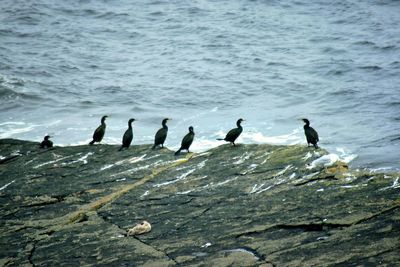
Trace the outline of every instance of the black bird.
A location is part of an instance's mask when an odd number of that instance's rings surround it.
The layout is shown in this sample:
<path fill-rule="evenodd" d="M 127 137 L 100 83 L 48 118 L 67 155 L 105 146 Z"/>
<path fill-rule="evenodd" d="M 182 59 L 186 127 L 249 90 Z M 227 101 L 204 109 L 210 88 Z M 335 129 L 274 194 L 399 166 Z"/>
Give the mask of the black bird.
<path fill-rule="evenodd" d="M 244 120 L 240 118 L 237 122 L 237 128 L 232 129 L 227 133 L 226 137 L 222 139 L 223 138 L 219 138 L 216 140 L 223 140 L 229 142 L 231 142 L 235 147 L 235 141 L 239 136 L 242 133 L 243 129 L 241 125 L 241 122 L 244 121 Z"/>
<path fill-rule="evenodd" d="M 162 149 L 167 136 L 168 130 L 168 128 L 166 124 L 168 120 L 171 120 L 168 118 L 164 118 L 162 122 L 162 128 L 159 129 L 156 134 L 155 137 L 154 145 L 153 145 L 152 149 L 154 149 L 158 146 L 161 145 Z"/>
<path fill-rule="evenodd" d="M 180 150 L 187 150 L 188 154 L 189 152 L 189 148 L 191 145 L 193 141 L 195 133 L 194 134 L 194 130 L 192 126 L 190 126 L 189 129 L 189 133 L 186 134 L 182 140 L 181 145 L 181 146 L 178 151 L 175 152 L 175 155 L 180 155 L 178 154 L 182 151 Z"/>
<path fill-rule="evenodd" d="M 310 128 L 310 123 L 308 119 L 303 119 L 301 120 L 305 123 L 304 127 L 304 131 L 308 145 L 309 147 L 311 143 L 317 150 L 318 146 L 317 143 L 319 140 L 318 134 L 311 126 Z"/>
<path fill-rule="evenodd" d="M 50 136 L 48 135 L 46 135 L 40 145 L 40 148 L 49 148 L 53 147 L 53 143 L 50 139 L 49 141 Z"/>
<path fill-rule="evenodd" d="M 133 137 L 132 126 L 132 122 L 136 121 L 135 120 L 134 118 L 130 119 L 129 118 L 128 124 L 128 128 L 125 132 L 123 136 L 122 143 L 122 145 L 120 149 L 119 149 L 120 151 L 124 149 L 124 148 L 128 149 L 132 141 Z"/>
<path fill-rule="evenodd" d="M 101 142 L 104 136 L 106 128 L 105 119 L 109 116 L 103 116 L 101 120 L 101 124 L 95 131 L 93 135 L 93 139 L 89 144 L 89 145 L 93 145 L 96 142 Z"/>

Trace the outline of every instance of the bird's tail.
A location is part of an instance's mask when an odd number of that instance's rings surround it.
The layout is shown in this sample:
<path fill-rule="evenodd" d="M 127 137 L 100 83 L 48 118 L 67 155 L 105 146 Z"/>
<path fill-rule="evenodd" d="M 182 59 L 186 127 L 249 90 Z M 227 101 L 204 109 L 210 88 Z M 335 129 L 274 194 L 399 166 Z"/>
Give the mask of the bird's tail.
<path fill-rule="evenodd" d="M 122 151 L 124 147 L 122 146 L 121 146 L 118 151 Z"/>
<path fill-rule="evenodd" d="M 315 144 L 313 144 L 315 148 L 316 149 L 320 148 L 319 147 L 316 142 Z"/>
<path fill-rule="evenodd" d="M 89 145 L 93 145 L 95 141 L 93 139 L 89 144 Z"/>
<path fill-rule="evenodd" d="M 181 148 L 175 152 L 175 156 L 179 155 L 181 151 Z"/>
<path fill-rule="evenodd" d="M 226 139 L 223 138 L 217 138 L 216 140 L 222 141 Z"/>

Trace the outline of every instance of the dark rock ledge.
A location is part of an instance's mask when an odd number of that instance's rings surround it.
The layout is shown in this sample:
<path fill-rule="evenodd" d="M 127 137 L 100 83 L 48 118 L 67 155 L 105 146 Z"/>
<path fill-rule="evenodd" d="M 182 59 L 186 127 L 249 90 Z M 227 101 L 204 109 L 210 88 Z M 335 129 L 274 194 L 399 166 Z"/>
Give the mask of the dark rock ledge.
<path fill-rule="evenodd" d="M 314 149 L 303 146 L 243 145 L 236 147 L 224 145 L 207 152 L 176 157 L 167 149 L 152 151 L 149 145 L 134 146 L 126 151 L 118 152 L 118 146 L 108 145 L 59 147 L 49 150 L 39 150 L 36 143 L 9 139 L 0 140 L 0 266 L 173 266 L 322 266 L 326 265 L 359 266 L 400 266 L 400 189 L 398 173 L 384 174 L 361 170 L 351 170 L 343 163 L 337 162 L 330 166 L 316 166 L 310 163 L 328 153 L 321 148 L 316 154 Z M 125 235 L 127 230 L 144 219 L 152 223 L 152 232 L 134 237 Z"/>

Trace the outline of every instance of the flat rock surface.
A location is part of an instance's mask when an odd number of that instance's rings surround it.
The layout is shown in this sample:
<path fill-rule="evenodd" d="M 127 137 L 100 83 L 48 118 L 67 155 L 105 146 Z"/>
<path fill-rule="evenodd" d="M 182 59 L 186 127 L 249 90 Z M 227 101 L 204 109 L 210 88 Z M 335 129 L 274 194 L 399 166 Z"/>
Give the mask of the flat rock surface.
<path fill-rule="evenodd" d="M 37 143 L 8 139 L 2 139 L 0 145 L 0 266 L 19 266 L 23 265 L 46 266 L 232 266 L 318 266 L 326 265 L 351 266 L 400 266 L 400 186 L 398 173 L 383 174 L 362 170 L 351 170 L 343 162 L 322 165 L 327 153 L 324 149 L 315 150 L 306 146 L 240 145 L 236 147 L 223 145 L 203 153 L 183 154 L 177 157 L 167 149 L 151 150 L 151 145 L 132 146 L 129 150 L 119 151 L 116 145 L 57 147 L 47 150 L 39 149 Z M 150 232 L 135 236 L 127 236 L 127 230 L 144 220 L 148 221 L 152 228 Z"/>

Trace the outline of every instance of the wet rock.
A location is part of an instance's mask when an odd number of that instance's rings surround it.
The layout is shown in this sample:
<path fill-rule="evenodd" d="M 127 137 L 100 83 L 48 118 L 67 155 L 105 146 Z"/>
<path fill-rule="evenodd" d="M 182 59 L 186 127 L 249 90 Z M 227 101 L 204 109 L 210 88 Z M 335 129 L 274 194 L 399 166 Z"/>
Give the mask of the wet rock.
<path fill-rule="evenodd" d="M 0 162 L 0 264 L 6 266 L 34 265 L 147 266 L 267 266 L 290 265 L 296 266 L 325 265 L 399 265 L 400 194 L 399 173 L 384 174 L 361 170 L 353 170 L 343 163 L 335 160 L 327 164 L 315 164 L 331 157 L 326 151 L 301 146 L 239 145 L 235 147 L 223 145 L 203 153 L 186 154 L 176 157 L 167 149 L 151 150 L 151 145 L 132 146 L 129 150 L 118 152 L 119 146 L 106 145 L 61 147 L 41 151 L 34 142 L 5 139 L 0 141 L 0 158 L 7 160 Z M 151 221 L 152 230 L 146 234 L 127 237 L 126 229 L 132 228 L 132 221 Z"/>

